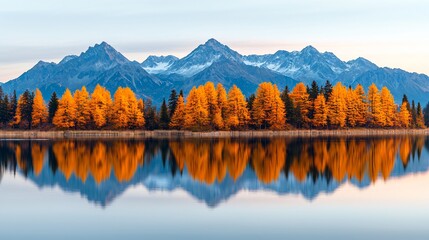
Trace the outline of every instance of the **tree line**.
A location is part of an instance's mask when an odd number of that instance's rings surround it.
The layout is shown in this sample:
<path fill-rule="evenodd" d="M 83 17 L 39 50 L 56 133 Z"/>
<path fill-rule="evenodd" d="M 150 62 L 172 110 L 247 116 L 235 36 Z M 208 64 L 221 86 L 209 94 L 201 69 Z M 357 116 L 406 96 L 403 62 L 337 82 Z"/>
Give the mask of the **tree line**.
<path fill-rule="evenodd" d="M 396 105 L 393 96 L 387 87 L 379 89 L 374 83 L 366 91 L 360 84 L 354 88 L 344 86 L 340 81 L 333 87 L 329 81 L 321 87 L 314 80 L 310 87 L 300 82 L 290 91 L 287 86 L 281 92 L 275 84 L 264 82 L 259 85 L 255 93 L 246 98 L 236 84 L 227 91 L 222 84 L 208 82 L 204 85 L 194 86 L 185 98 L 183 91 L 172 90 L 168 100 L 164 100 L 159 110 L 152 104 L 150 99 L 145 100 L 137 98 L 134 92 L 128 87 L 119 87 L 113 95 L 105 88 L 99 85 L 90 94 L 84 86 L 73 93 L 67 88 L 60 99 L 54 91 L 47 105 L 40 90 L 36 89 L 34 92 L 26 91 L 18 98 L 16 92 L 11 95 L 4 94 L 0 86 L 0 128 L 27 129 L 144 129 L 150 130 L 163 129 L 192 130 L 197 131 L 265 129 L 278 130 L 298 128 L 334 129 L 363 127 L 372 128 L 425 128 L 429 122 L 429 103 L 423 111 L 420 103 L 410 102 L 405 94 L 400 105 Z"/>

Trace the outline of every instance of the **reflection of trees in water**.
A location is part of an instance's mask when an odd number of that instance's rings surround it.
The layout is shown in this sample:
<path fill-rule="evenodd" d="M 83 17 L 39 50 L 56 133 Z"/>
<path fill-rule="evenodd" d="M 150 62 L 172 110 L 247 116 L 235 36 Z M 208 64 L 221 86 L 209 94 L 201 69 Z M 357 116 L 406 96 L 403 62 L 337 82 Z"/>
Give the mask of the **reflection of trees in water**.
<path fill-rule="evenodd" d="M 262 139 L 198 139 L 166 140 L 115 140 L 97 141 L 73 140 L 51 141 L 6 141 L 0 142 L 0 171 L 7 169 L 15 172 L 17 167 L 27 176 L 30 172 L 37 176 L 42 173 L 45 159 L 48 159 L 49 170 L 56 174 L 58 170 L 68 181 L 72 175 L 84 182 L 91 176 L 98 184 L 113 176 L 120 182 L 127 182 L 131 180 L 139 168 L 152 161 L 159 155 L 162 162 L 162 167 L 168 168 L 174 177 L 177 173 L 183 174 L 184 169 L 195 180 L 209 184 L 216 182 L 222 182 L 227 175 L 236 182 L 243 174 L 247 167 L 251 168 L 259 180 L 263 183 L 270 183 L 277 180 L 283 173 L 287 179 L 292 174 L 297 181 L 304 182 L 310 177 L 315 183 L 319 179 L 342 181 L 346 178 L 350 179 L 354 178 L 360 182 L 367 176 L 373 183 L 381 176 L 385 180 L 389 178 L 395 164 L 396 156 L 400 159 L 404 168 L 414 159 L 420 159 L 423 147 L 429 150 L 429 144 L 425 137 L 396 137 L 392 138 L 369 138 L 291 139 L 284 138 Z"/>

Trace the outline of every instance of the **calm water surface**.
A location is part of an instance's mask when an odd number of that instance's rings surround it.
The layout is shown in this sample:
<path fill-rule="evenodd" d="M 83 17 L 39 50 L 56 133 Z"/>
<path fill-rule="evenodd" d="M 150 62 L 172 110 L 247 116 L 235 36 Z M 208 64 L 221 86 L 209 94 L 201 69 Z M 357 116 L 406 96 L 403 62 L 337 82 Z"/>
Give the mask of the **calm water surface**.
<path fill-rule="evenodd" d="M 257 139 L 202 139 L 168 140 L 0 140 L 0 239 L 232 239 L 429 239 L 429 139 L 425 137 L 381 137 L 377 138 L 331 138 L 311 139 L 289 138 Z"/>

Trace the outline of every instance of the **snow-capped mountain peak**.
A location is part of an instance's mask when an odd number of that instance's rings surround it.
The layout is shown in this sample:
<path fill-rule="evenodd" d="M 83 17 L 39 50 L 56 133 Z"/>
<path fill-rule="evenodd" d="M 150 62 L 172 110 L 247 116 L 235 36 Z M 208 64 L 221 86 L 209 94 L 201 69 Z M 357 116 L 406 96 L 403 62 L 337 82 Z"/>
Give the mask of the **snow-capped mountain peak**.
<path fill-rule="evenodd" d="M 148 72 L 152 74 L 156 74 L 168 70 L 171 65 L 178 60 L 178 58 L 174 56 L 170 55 L 166 56 L 156 56 L 150 55 L 146 60 L 141 63 L 141 66 Z"/>
<path fill-rule="evenodd" d="M 208 67 L 215 62 L 219 61 L 222 57 L 233 61 L 242 62 L 242 56 L 238 53 L 227 46 L 222 44 L 214 39 L 209 39 L 206 43 L 200 45 L 189 54 L 188 55 L 172 64 L 172 66 L 168 69 L 167 73 L 174 73 L 185 76 L 192 76 Z"/>

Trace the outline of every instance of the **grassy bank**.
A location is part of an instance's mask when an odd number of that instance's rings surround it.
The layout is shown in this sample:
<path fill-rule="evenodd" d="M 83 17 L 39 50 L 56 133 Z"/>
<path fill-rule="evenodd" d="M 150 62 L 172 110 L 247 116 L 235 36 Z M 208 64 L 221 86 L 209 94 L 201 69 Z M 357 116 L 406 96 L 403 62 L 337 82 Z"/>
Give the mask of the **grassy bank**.
<path fill-rule="evenodd" d="M 308 137 L 331 136 L 385 136 L 408 135 L 429 135 L 429 129 L 354 129 L 348 130 L 344 129 L 342 130 L 298 130 L 276 131 L 224 131 L 202 132 L 179 131 L 169 130 L 143 131 L 110 131 L 105 130 L 95 131 L 94 130 L 88 131 L 38 131 L 34 130 L 28 131 L 0 131 L 0 139 L 16 139 L 20 138 L 29 139 L 50 139 L 73 138 L 187 138 L 236 137 Z"/>

